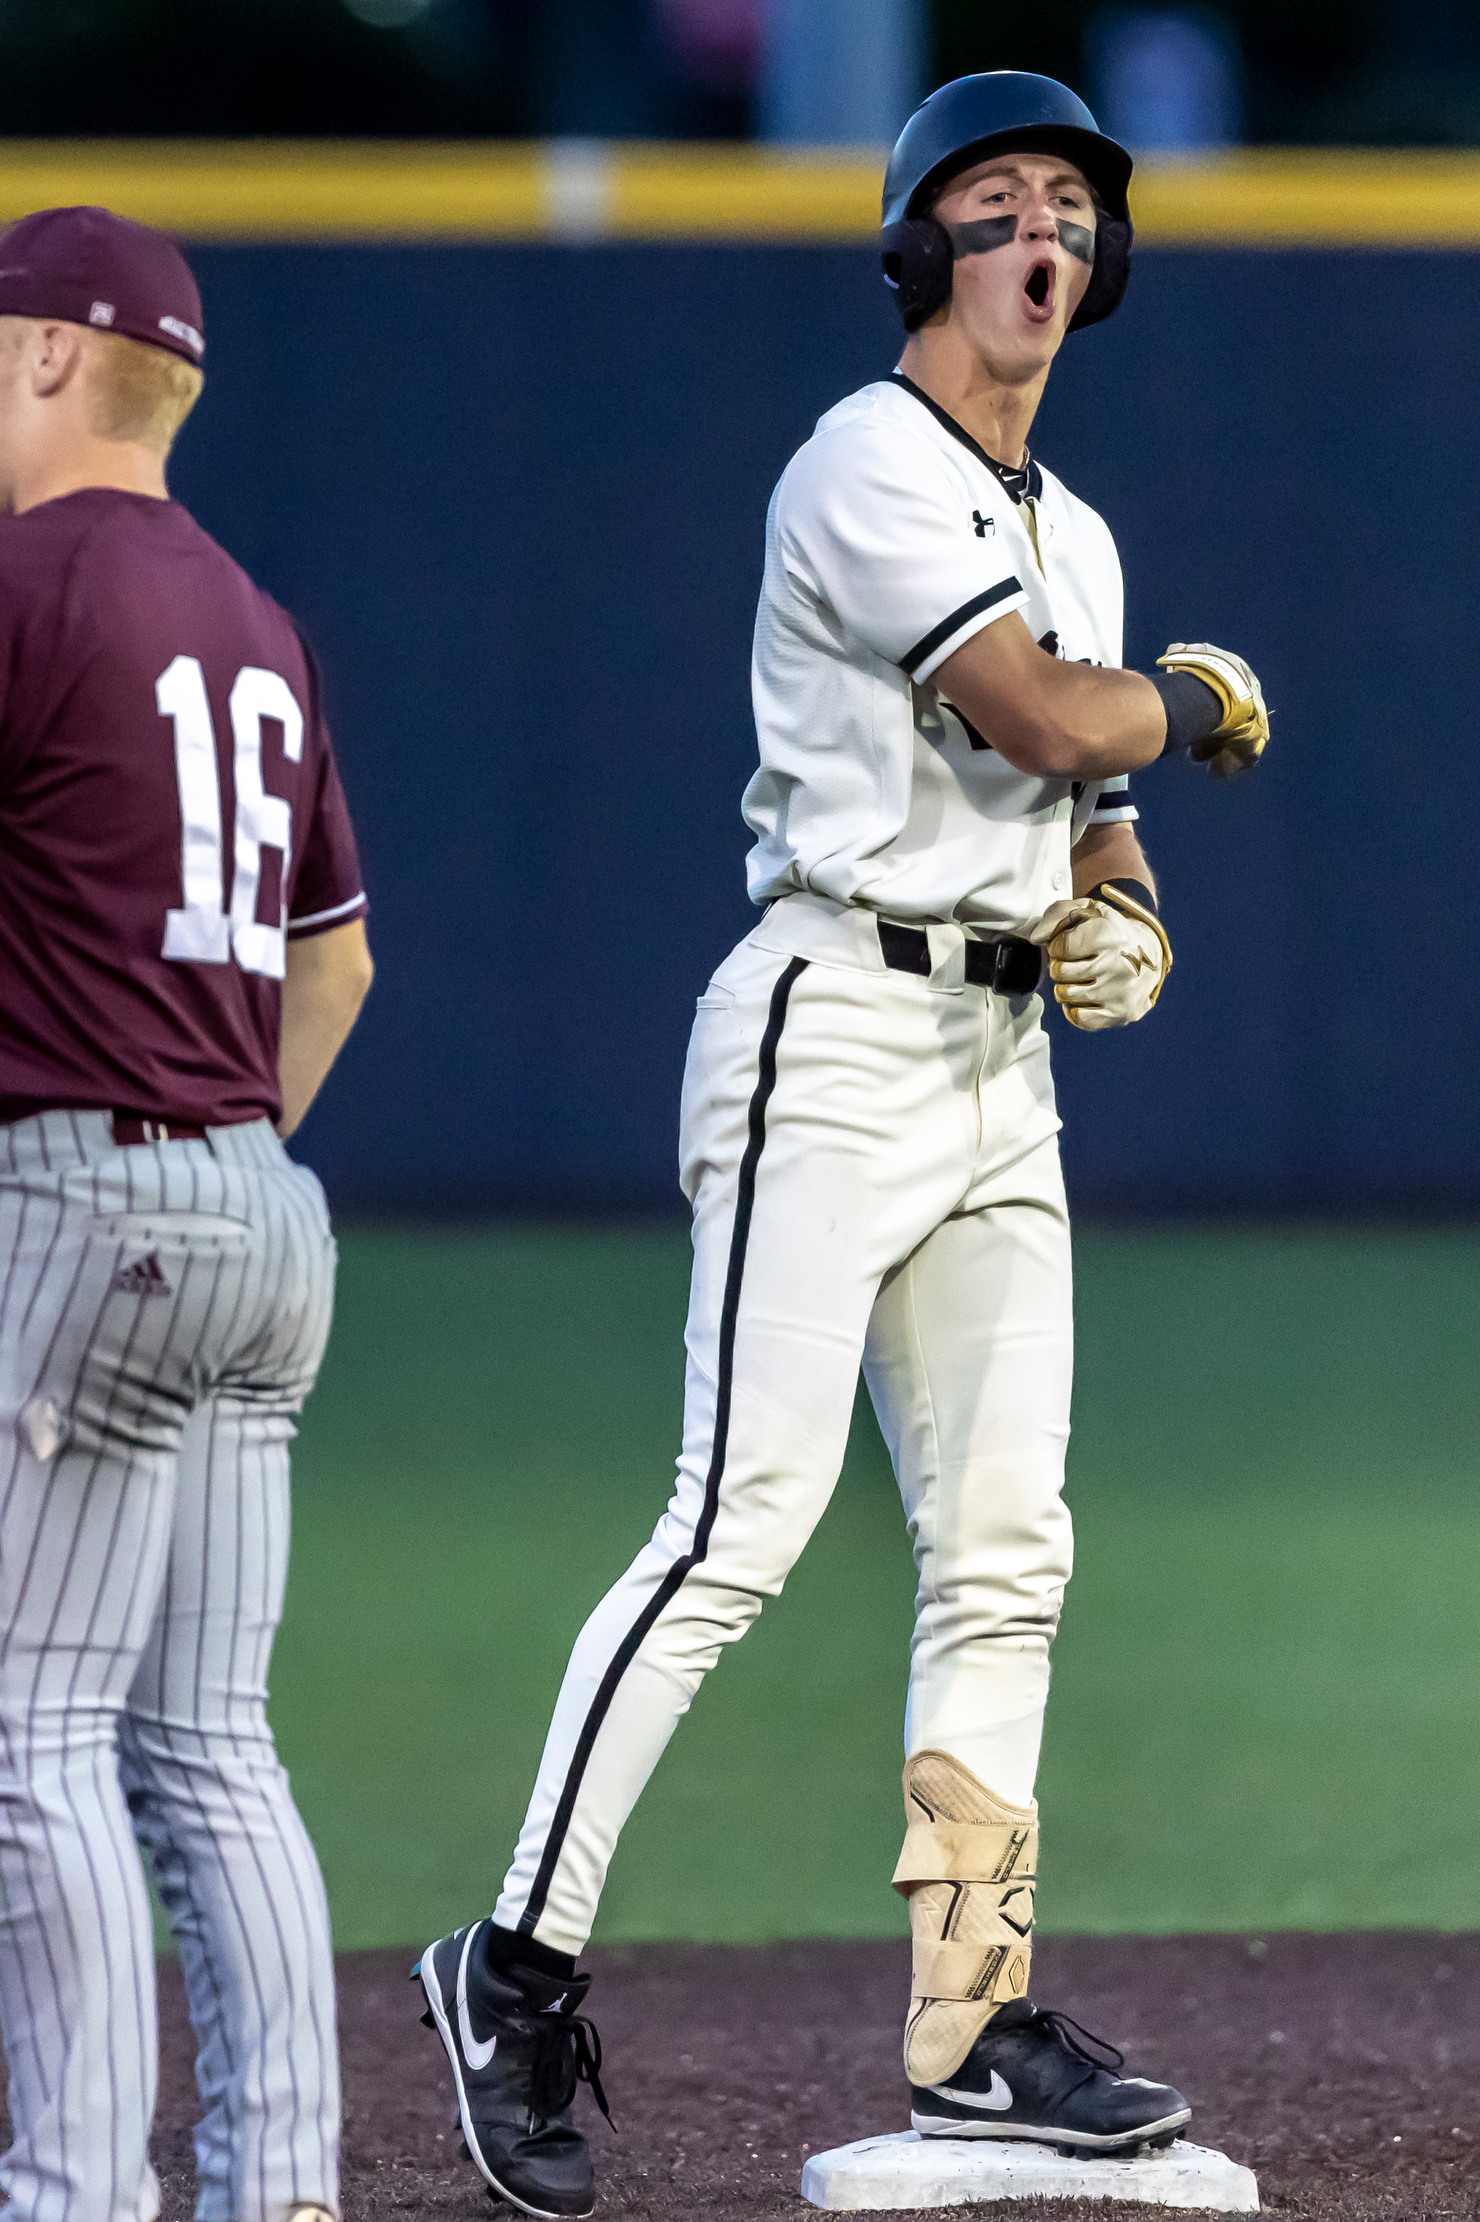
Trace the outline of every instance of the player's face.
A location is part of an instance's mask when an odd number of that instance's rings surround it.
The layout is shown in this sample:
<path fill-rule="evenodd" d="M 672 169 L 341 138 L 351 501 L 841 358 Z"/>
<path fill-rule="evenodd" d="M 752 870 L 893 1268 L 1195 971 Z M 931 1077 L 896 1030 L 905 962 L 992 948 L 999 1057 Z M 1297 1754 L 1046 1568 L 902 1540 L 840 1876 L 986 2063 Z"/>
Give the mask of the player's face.
<path fill-rule="evenodd" d="M 956 179 L 933 207 L 936 218 L 953 228 L 982 225 L 975 239 L 959 240 L 949 315 L 995 374 L 1009 382 L 1038 376 L 1052 361 L 1092 275 L 1096 213 L 1091 189 L 1082 173 L 1059 157 L 1016 153 L 988 159 Z"/>

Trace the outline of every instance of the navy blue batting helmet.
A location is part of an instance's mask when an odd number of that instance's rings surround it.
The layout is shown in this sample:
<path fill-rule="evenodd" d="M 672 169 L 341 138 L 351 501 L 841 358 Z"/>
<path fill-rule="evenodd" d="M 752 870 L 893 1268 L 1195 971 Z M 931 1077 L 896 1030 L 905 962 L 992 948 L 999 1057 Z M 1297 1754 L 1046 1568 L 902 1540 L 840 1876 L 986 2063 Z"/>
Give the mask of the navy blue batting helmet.
<path fill-rule="evenodd" d="M 953 175 L 993 152 L 1028 151 L 1062 155 L 1084 173 L 1100 204 L 1092 278 L 1069 327 L 1077 330 L 1106 318 L 1120 303 L 1128 278 L 1133 233 L 1126 194 L 1133 165 L 1129 152 L 1100 131 L 1090 110 L 1069 88 L 1052 79 L 1026 72 L 1000 71 L 966 75 L 939 88 L 910 116 L 889 158 L 883 189 L 883 259 L 886 281 L 895 289 L 907 329 L 914 330 L 949 299 L 954 248 L 948 232 L 930 214 L 931 205 Z"/>

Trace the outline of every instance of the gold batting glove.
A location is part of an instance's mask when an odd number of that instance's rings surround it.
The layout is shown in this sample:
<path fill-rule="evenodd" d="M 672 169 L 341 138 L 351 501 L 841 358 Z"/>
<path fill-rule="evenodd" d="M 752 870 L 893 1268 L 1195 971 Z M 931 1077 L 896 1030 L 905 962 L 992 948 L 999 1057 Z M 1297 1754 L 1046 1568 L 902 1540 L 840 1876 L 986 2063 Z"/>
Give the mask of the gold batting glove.
<path fill-rule="evenodd" d="M 1052 904 L 1029 938 L 1047 949 L 1054 996 L 1069 1022 L 1083 1031 L 1100 1031 L 1137 1022 L 1153 1008 L 1172 963 L 1170 943 L 1154 911 L 1140 903 L 1125 887 L 1106 881 L 1090 895 Z"/>
<path fill-rule="evenodd" d="M 1215 776 L 1226 777 L 1256 764 L 1269 739 L 1269 718 L 1258 679 L 1245 659 L 1208 643 L 1172 643 L 1157 661 L 1159 669 L 1189 672 L 1211 689 L 1223 707 L 1223 720 L 1211 735 L 1188 750 L 1193 760 L 1207 763 Z"/>

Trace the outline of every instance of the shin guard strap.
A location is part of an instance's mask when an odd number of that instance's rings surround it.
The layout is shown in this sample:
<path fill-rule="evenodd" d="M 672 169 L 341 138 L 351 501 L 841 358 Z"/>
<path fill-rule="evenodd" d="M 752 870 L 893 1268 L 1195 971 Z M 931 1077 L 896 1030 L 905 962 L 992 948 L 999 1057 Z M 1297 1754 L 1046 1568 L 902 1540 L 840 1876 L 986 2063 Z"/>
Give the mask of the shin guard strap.
<path fill-rule="evenodd" d="M 1026 1986 L 1027 1949 L 1024 1938 L 1012 1937 L 996 1944 L 939 1942 L 916 1937 L 913 1948 L 912 1998 L 919 1999 L 1002 2002 L 1021 1995 Z M 1015 1980 L 1019 1961 L 1023 1969 L 1023 1981 Z"/>
<path fill-rule="evenodd" d="M 910 1821 L 892 1881 L 893 1887 L 907 1897 L 921 1883 L 945 1881 L 999 1883 L 1011 1878 L 1032 1884 L 1036 1877 L 1038 1829 L 1031 1823 L 1011 1825 L 957 1821 Z"/>

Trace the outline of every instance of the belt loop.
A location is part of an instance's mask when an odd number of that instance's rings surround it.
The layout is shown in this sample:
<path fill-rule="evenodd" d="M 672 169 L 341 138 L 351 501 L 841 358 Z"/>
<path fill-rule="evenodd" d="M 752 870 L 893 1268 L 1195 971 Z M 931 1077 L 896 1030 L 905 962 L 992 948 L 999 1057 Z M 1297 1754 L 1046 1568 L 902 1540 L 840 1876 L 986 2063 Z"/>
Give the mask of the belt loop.
<path fill-rule="evenodd" d="M 931 924 L 924 927 L 932 961 L 928 984 L 931 990 L 938 993 L 961 994 L 966 986 L 964 930 L 956 923 Z"/>

